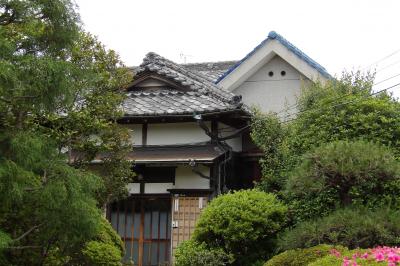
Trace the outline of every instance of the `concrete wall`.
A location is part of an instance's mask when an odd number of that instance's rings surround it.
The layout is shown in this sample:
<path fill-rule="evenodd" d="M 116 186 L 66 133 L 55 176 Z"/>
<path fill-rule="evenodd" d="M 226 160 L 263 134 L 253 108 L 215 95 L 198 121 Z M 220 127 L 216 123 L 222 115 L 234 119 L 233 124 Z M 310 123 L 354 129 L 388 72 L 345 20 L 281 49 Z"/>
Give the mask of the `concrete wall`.
<path fill-rule="evenodd" d="M 198 125 L 194 122 L 190 122 L 188 123 L 176 123 L 154 124 L 148 124 L 147 137 L 147 145 L 161 145 L 184 144 L 209 141 L 210 139 Z M 210 123 L 207 123 L 207 124 L 210 129 Z"/>
<path fill-rule="evenodd" d="M 232 92 L 238 95 L 242 95 L 244 103 L 250 106 L 254 106 L 260 108 L 263 112 L 267 112 L 271 111 L 275 112 L 279 112 L 287 106 L 295 104 L 297 95 L 299 95 L 301 87 L 309 80 L 285 61 L 277 55 L 267 63 L 245 81 L 237 88 Z M 284 71 L 284 75 L 280 73 Z M 272 77 L 269 73 L 273 73 Z"/>

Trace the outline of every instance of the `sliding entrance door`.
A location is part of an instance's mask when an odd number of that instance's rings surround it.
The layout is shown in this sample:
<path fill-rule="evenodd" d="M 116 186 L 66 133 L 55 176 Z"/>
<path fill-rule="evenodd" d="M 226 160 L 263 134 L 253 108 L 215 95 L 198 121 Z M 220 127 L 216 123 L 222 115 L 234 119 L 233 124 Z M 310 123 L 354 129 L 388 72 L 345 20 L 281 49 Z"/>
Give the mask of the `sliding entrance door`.
<path fill-rule="evenodd" d="M 147 197 L 145 198 L 132 198 L 112 204 L 109 217 L 113 228 L 118 232 L 125 244 L 125 252 L 124 262 L 140 266 L 147 266 L 170 265 L 171 249 L 171 197 L 162 198 L 158 197 Z"/>

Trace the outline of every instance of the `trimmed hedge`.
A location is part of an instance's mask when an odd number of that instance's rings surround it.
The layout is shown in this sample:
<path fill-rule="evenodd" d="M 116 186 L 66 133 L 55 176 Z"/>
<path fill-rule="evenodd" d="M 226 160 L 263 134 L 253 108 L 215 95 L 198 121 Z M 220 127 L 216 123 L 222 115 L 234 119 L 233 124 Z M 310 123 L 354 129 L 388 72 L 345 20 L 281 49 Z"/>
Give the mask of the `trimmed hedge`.
<path fill-rule="evenodd" d="M 313 220 L 300 223 L 295 228 L 287 230 L 279 237 L 278 245 L 280 250 L 289 250 L 297 248 L 306 248 L 321 244 L 342 245 L 352 249 L 357 248 L 366 248 L 380 245 L 395 246 L 400 245 L 400 210 L 395 210 L 385 209 L 372 211 L 364 207 L 339 209 L 328 216 Z"/>
<path fill-rule="evenodd" d="M 202 266 L 206 265 L 211 266 L 224 266 L 232 262 L 232 257 L 228 255 L 221 249 L 208 249 L 205 243 L 198 243 L 192 240 L 188 240 L 181 243 L 177 248 L 175 252 L 175 266 Z"/>
<path fill-rule="evenodd" d="M 286 199 L 289 203 L 295 222 L 299 222 L 324 216 L 339 208 L 351 205 L 363 205 L 372 209 L 388 205 L 399 206 L 400 202 L 400 163 L 396 159 L 392 150 L 384 145 L 362 140 L 350 141 L 336 141 L 322 145 L 304 156 L 303 160 L 290 174 L 286 187 Z"/>
<path fill-rule="evenodd" d="M 220 196 L 211 201 L 200 217 L 193 235 L 193 239 L 199 243 L 204 243 L 211 248 L 222 248 L 227 254 L 231 254 L 235 260 L 235 264 L 242 265 L 248 265 L 260 259 L 265 260 L 275 249 L 275 245 L 276 235 L 284 225 L 286 220 L 287 207 L 276 198 L 273 194 L 269 194 L 256 190 L 242 190 L 231 193 L 228 193 Z"/>

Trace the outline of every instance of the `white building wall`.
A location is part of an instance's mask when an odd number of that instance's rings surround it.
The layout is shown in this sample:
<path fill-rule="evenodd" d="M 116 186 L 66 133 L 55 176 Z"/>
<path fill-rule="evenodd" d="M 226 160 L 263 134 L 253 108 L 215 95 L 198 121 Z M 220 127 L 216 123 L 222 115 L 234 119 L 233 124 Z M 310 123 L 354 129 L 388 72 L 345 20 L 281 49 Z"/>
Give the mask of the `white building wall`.
<path fill-rule="evenodd" d="M 175 184 L 171 183 L 146 183 L 144 186 L 144 194 L 164 194 L 169 193 L 167 189 L 210 189 L 210 183 L 209 179 L 203 178 L 196 173 L 192 172 L 192 167 L 188 165 L 181 165 L 176 168 Z M 140 194 L 140 183 L 128 183 L 128 190 L 130 194 Z M 196 166 L 196 170 L 202 173 L 203 175 L 208 176 L 210 175 L 210 168 L 207 166 L 200 165 Z"/>
<path fill-rule="evenodd" d="M 210 184 L 209 179 L 203 178 L 197 174 L 192 171 L 192 167 L 187 165 L 177 166 L 176 173 L 175 184 L 174 188 L 181 189 L 185 188 L 188 189 L 208 189 L 210 188 Z M 200 172 L 206 176 L 210 176 L 210 167 L 200 165 L 196 167 L 196 170 Z"/>
<path fill-rule="evenodd" d="M 232 147 L 233 151 L 239 152 L 242 151 L 242 135 L 239 135 L 238 137 L 226 140 L 225 142 L 230 146 Z M 219 133 L 220 131 L 219 137 L 225 137 L 230 135 L 239 129 L 234 128 L 223 123 L 218 123 L 218 127 Z"/>
<path fill-rule="evenodd" d="M 243 102 L 249 106 L 257 107 L 264 112 L 281 112 L 286 106 L 290 106 L 296 103 L 296 98 L 299 94 L 302 86 L 309 80 L 285 61 L 277 55 L 267 63 L 245 81 L 237 88 L 232 92 L 238 95 L 242 95 Z M 284 71 L 284 76 L 280 73 Z M 268 75 L 272 72 L 273 76 Z"/>
<path fill-rule="evenodd" d="M 127 128 L 131 131 L 130 136 L 131 134 L 131 143 L 134 145 L 142 145 L 142 124 L 121 124 L 121 126 L 123 126 Z"/>
<path fill-rule="evenodd" d="M 153 124 L 148 124 L 147 135 L 147 145 L 163 145 L 184 144 L 200 142 L 210 141 L 210 137 L 205 134 L 204 130 L 199 127 L 196 122 L 187 122 L 185 123 L 175 123 Z M 210 129 L 210 122 L 206 124 Z"/>

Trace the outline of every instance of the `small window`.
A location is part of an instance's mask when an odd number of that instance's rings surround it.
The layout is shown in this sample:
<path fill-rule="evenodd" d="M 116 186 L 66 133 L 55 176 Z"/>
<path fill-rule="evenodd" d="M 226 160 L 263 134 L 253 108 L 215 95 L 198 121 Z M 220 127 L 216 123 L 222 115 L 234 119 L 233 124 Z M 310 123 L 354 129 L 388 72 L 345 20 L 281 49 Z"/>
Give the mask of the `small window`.
<path fill-rule="evenodd" d="M 273 71 L 269 71 L 268 75 L 270 76 L 268 77 L 272 77 L 274 74 L 274 72 Z"/>
<path fill-rule="evenodd" d="M 281 71 L 281 75 L 282 77 L 286 75 L 286 71 L 282 70 L 284 71 Z"/>

